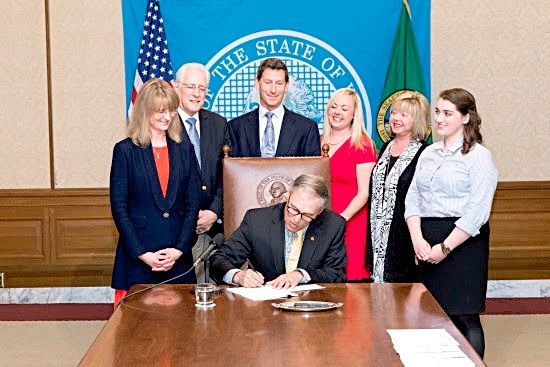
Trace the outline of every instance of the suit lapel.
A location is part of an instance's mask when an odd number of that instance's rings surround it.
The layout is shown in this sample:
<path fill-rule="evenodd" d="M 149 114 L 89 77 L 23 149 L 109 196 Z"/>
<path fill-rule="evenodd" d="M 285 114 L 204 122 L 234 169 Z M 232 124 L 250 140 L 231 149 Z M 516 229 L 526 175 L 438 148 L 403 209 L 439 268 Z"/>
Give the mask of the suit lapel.
<path fill-rule="evenodd" d="M 244 136 L 249 137 L 248 142 L 252 156 L 261 157 L 260 141 L 259 134 L 259 107 L 255 112 L 250 114 L 248 122 L 245 126 L 248 130 Z"/>
<path fill-rule="evenodd" d="M 200 136 L 201 166 L 202 171 L 204 171 L 207 165 L 207 161 L 211 158 L 210 148 L 211 150 L 213 145 L 209 143 L 212 139 L 211 134 L 213 133 L 209 126 L 208 116 L 202 108 L 200 111 L 199 109 L 200 131 Z"/>
<path fill-rule="evenodd" d="M 145 169 L 149 182 L 154 199 L 157 206 L 160 210 L 166 211 L 169 206 L 166 205 L 167 201 L 164 199 L 160 185 L 160 184 L 152 150 L 152 145 L 149 145 L 146 149 L 139 148 L 139 153 L 145 163 Z M 172 171 L 170 168 L 170 175 L 168 187 L 168 191 L 170 188 L 170 183 L 172 180 Z M 172 155 L 171 150 L 169 145 L 168 147 L 170 156 Z M 170 166 L 172 163 L 172 157 L 170 157 Z"/>
<path fill-rule="evenodd" d="M 277 157 L 282 156 L 286 156 L 290 148 L 290 144 L 292 140 L 295 133 L 294 130 L 293 122 L 289 115 L 290 115 L 288 111 L 285 106 L 284 110 L 284 114 L 280 132 L 278 141 L 277 146 L 276 155 Z"/>
<path fill-rule="evenodd" d="M 273 225 L 269 226 L 270 233 L 268 237 L 270 240 L 273 253 L 274 260 L 274 264 L 276 269 L 276 274 L 284 274 L 286 271 L 286 267 L 284 262 L 285 244 L 284 215 L 283 217 L 284 204 L 280 207 L 275 207 L 273 211 L 273 215 L 272 220 Z"/>
<path fill-rule="evenodd" d="M 181 151 L 176 143 L 171 139 L 167 137 L 168 150 L 169 154 L 169 168 L 170 166 L 168 185 L 166 197 L 163 201 L 166 210 L 172 207 L 175 201 L 179 183 L 179 177 L 181 177 L 181 171 L 183 159 L 181 155 Z"/>
<path fill-rule="evenodd" d="M 311 222 L 305 234 L 301 252 L 298 264 L 298 267 L 302 268 L 306 268 L 308 266 L 312 259 L 316 249 L 316 243 L 321 236 L 322 221 L 324 220 L 324 211 L 312 222 Z"/>

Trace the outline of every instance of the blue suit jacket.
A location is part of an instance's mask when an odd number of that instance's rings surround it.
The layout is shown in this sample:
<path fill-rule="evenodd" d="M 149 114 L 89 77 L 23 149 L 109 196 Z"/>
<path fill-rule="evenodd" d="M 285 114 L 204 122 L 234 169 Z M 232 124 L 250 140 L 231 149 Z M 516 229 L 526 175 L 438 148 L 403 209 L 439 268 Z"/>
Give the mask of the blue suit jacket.
<path fill-rule="evenodd" d="M 110 179 L 110 195 L 112 215 L 119 233 L 119 238 L 112 278 L 112 287 L 116 289 L 129 289 L 132 285 L 140 283 L 157 283 L 182 273 L 193 264 L 191 250 L 196 240 L 195 229 L 199 204 L 199 181 L 197 164 L 192 151 L 192 145 L 184 142 L 177 144 L 167 136 L 170 172 L 166 198 L 163 197 L 151 147 L 141 148 L 137 146 L 128 138 L 116 144 L 114 148 Z M 137 257 L 149 251 L 153 252 L 168 247 L 180 249 L 184 253 L 168 272 L 155 272 Z M 192 283 L 196 281 L 194 271 L 186 277 L 179 278 L 176 283 Z"/>
<path fill-rule="evenodd" d="M 285 106 L 285 110 L 275 156 L 277 157 L 294 156 L 320 156 L 321 152 L 320 145 L 320 138 L 317 124 L 313 121 L 303 116 L 288 110 Z M 230 157 L 261 157 L 260 145 L 259 118 L 259 108 L 234 119 L 229 122 L 229 127 L 231 142 L 231 146 Z"/>
<path fill-rule="evenodd" d="M 284 218 L 285 202 L 270 207 L 251 209 L 247 212 L 240 226 L 210 259 L 210 274 L 216 281 L 221 282 L 225 274 L 232 269 L 241 267 L 248 258 L 254 270 L 261 272 L 267 282 L 286 272 L 284 259 L 285 247 Z M 325 209 L 308 225 L 298 263 L 298 268 L 304 269 L 309 273 L 312 282 L 345 282 L 345 268 L 347 261 L 344 239 L 345 227 L 345 219 L 329 209 Z"/>

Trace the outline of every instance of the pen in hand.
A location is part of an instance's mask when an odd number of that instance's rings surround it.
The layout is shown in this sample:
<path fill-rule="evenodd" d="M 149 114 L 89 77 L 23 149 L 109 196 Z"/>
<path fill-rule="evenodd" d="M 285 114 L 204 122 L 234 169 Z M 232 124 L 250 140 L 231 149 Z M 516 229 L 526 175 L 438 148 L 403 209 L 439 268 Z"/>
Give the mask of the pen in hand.
<path fill-rule="evenodd" d="M 247 272 L 249 276 L 249 285 L 247 286 L 255 287 L 259 287 L 265 284 L 265 280 L 262 274 L 259 272 L 253 269 L 249 268 Z"/>
<path fill-rule="evenodd" d="M 257 271 L 253 269 L 252 270 L 262 278 L 262 282 L 261 285 L 265 285 L 266 283 L 264 278 L 262 274 Z"/>

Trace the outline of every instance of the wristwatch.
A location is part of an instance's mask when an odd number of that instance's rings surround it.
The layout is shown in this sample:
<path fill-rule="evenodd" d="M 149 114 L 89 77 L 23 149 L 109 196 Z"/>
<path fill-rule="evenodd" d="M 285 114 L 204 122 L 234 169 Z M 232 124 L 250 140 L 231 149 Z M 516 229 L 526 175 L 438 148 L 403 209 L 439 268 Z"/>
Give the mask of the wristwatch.
<path fill-rule="evenodd" d="M 448 255 L 451 251 L 451 250 L 444 242 L 444 241 L 440 243 L 442 252 L 444 255 Z"/>

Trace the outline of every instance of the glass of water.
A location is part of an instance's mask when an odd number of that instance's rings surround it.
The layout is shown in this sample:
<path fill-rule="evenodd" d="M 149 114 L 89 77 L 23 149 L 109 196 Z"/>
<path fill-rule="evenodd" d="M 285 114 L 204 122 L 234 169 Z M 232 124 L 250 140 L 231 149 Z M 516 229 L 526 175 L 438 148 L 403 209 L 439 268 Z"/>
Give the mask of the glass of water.
<path fill-rule="evenodd" d="M 194 305 L 198 308 L 208 308 L 216 306 L 213 301 L 215 290 L 214 284 L 210 283 L 200 283 L 195 286 L 196 305 Z"/>

